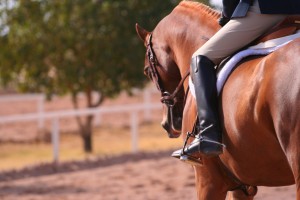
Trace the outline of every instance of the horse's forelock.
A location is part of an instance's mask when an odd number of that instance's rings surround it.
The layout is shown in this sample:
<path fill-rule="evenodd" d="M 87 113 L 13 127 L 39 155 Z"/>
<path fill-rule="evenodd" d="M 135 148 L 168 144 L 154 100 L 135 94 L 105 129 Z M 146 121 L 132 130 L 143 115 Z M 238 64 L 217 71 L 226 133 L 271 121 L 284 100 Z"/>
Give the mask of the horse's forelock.
<path fill-rule="evenodd" d="M 179 3 L 179 5 L 174 9 L 185 9 L 190 12 L 190 11 L 201 14 L 207 14 L 208 17 L 217 18 L 221 17 L 220 16 L 220 12 L 217 11 L 204 4 L 197 2 L 188 0 L 184 0 Z"/>

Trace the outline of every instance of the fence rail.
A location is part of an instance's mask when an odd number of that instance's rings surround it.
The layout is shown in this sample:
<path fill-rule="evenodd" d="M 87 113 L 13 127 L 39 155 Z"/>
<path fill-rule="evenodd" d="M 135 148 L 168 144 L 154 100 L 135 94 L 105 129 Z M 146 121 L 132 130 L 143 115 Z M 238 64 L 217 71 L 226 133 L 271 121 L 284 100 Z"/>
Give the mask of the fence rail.
<path fill-rule="evenodd" d="M 36 101 L 37 103 L 37 114 L 38 112 L 40 116 L 41 115 L 44 113 L 45 99 L 45 95 L 41 94 L 15 94 L 11 95 L 1 95 L 0 99 L 0 103 L 10 102 L 27 101 Z M 37 121 L 39 130 L 44 128 L 44 121 L 42 118 L 38 118 Z"/>
<path fill-rule="evenodd" d="M 36 113 L 24 114 L 16 115 L 0 116 L 0 124 L 16 122 L 23 122 L 36 120 L 41 118 L 45 119 L 62 118 L 68 117 L 81 116 L 92 115 L 113 113 L 136 112 L 147 110 L 151 110 L 161 108 L 161 104 L 145 104 L 141 103 L 141 104 L 128 105 L 124 106 L 109 106 L 97 108 L 92 108 L 73 110 L 65 110 L 49 112 L 41 113 Z"/>

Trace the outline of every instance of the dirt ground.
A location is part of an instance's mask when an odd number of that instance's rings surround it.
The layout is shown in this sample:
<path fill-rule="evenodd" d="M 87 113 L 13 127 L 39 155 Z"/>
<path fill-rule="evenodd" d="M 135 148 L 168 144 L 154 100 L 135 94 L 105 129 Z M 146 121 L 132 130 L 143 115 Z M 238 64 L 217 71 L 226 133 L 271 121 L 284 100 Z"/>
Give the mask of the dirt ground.
<path fill-rule="evenodd" d="M 81 162 L 63 163 L 55 167 L 53 165 L 43 164 L 41 166 L 29 167 L 20 171 L 0 172 L 0 200 L 110 200 L 182 200 L 187 199 L 192 200 L 196 200 L 196 197 L 193 171 L 191 167 L 174 159 L 169 156 L 170 152 L 163 152 L 159 153 L 146 153 L 122 155 L 118 157 L 83 161 Z M 31 141 L 38 137 L 37 122 L 30 124 L 20 124 L 0 125 L 0 141 L 15 141 L 13 142 Z M 288 187 L 279 187 L 273 188 L 259 187 L 259 191 L 256 200 L 295 200 L 295 186 Z M 3 103 L 0 106 L 0 116 L 12 114 L 30 113 L 36 111 L 36 102 L 21 102 L 8 105 Z M 67 98 L 56 99 L 52 102 L 46 102 L 45 107 L 45 111 L 51 111 L 72 108 Z M 125 96 L 121 96 L 121 100 L 122 104 L 137 102 L 141 102 L 144 96 L 140 95 L 133 101 Z M 63 121 L 62 130 L 71 131 L 76 129 L 76 125 L 67 121 Z M 111 120 L 110 116 L 101 116 L 101 123 L 106 123 Z M 120 99 L 103 104 L 108 106 L 120 103 Z M 129 117 L 118 116 L 123 119 L 127 119 Z M 66 126 L 71 123 L 73 126 Z M 155 117 L 160 115 L 160 111 Z"/>
<path fill-rule="evenodd" d="M 196 200 L 196 197 L 193 170 L 189 165 L 182 163 L 168 156 L 170 152 L 162 152 L 160 153 L 146 153 L 123 155 L 115 158 L 111 158 L 81 162 L 64 164 L 55 168 L 46 165 L 17 172 L 0 174 L 0 200 L 87 200 L 171 200 L 182 200 L 187 199 L 192 200 Z M 294 185 L 287 187 L 278 187 L 274 188 L 260 187 L 256 200 L 296 200 Z M 30 176 L 25 178 L 21 176 Z"/>

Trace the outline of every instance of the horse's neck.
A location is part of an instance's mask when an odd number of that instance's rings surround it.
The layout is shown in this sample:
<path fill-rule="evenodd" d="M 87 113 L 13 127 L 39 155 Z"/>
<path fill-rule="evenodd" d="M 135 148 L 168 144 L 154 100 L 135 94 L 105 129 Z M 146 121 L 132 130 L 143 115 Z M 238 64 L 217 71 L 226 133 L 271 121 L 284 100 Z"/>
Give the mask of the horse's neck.
<path fill-rule="evenodd" d="M 181 73 L 184 74 L 189 68 L 189 64 L 193 53 L 199 48 L 211 37 L 217 32 L 220 27 L 217 22 L 219 17 L 219 13 L 202 4 L 189 3 L 183 1 L 170 15 L 166 23 L 169 24 L 176 24 L 175 28 L 172 28 L 173 32 L 169 32 L 171 40 L 172 41 L 170 45 L 174 55 L 174 59 L 180 69 Z"/>

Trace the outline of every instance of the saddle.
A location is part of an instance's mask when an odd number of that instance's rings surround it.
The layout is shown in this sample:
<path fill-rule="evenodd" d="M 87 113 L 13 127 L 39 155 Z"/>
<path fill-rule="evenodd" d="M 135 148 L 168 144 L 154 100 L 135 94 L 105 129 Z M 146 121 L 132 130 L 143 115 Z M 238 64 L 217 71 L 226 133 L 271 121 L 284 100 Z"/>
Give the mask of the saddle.
<path fill-rule="evenodd" d="M 282 37 L 288 36 L 294 34 L 298 31 L 300 30 L 300 15 L 292 15 L 287 17 L 282 21 L 280 22 L 267 32 L 243 48 L 237 51 L 238 52 L 248 48 L 248 47 L 256 45 L 260 43 L 266 42 L 266 41 Z M 218 74 L 219 72 L 224 66 L 232 57 L 233 56 L 226 57 L 216 68 Z"/>
<path fill-rule="evenodd" d="M 281 45 L 277 47 L 266 50 L 260 50 L 246 51 L 249 47 L 271 40 L 295 34 L 300 28 L 300 16 L 289 16 L 281 22 L 275 26 L 269 31 L 244 48 L 240 50 L 231 56 L 226 58 L 216 67 L 216 71 L 218 79 L 217 80 L 217 84 L 218 94 L 220 92 L 227 79 L 235 68 L 237 64 L 245 60 L 244 58 L 252 56 L 256 57 L 259 56 L 263 56 L 268 54 L 278 49 Z"/>
<path fill-rule="evenodd" d="M 272 29 L 261 36 L 253 42 L 250 45 L 250 46 L 273 39 L 274 39 L 286 36 L 296 33 L 300 28 L 300 15 L 294 15 L 286 17 L 282 22 L 281 22 L 272 28 Z"/>
<path fill-rule="evenodd" d="M 266 41 L 291 35 L 296 33 L 296 32 L 300 30 L 300 15 L 292 15 L 287 17 L 282 21 L 280 22 L 267 32 L 262 35 L 255 40 L 254 41 L 243 48 L 237 51 L 238 52 L 248 48 L 248 47 L 256 45 L 260 43 L 266 42 Z M 226 58 L 217 66 L 217 73 L 222 69 L 225 64 L 229 61 L 232 56 L 230 56 Z"/>

